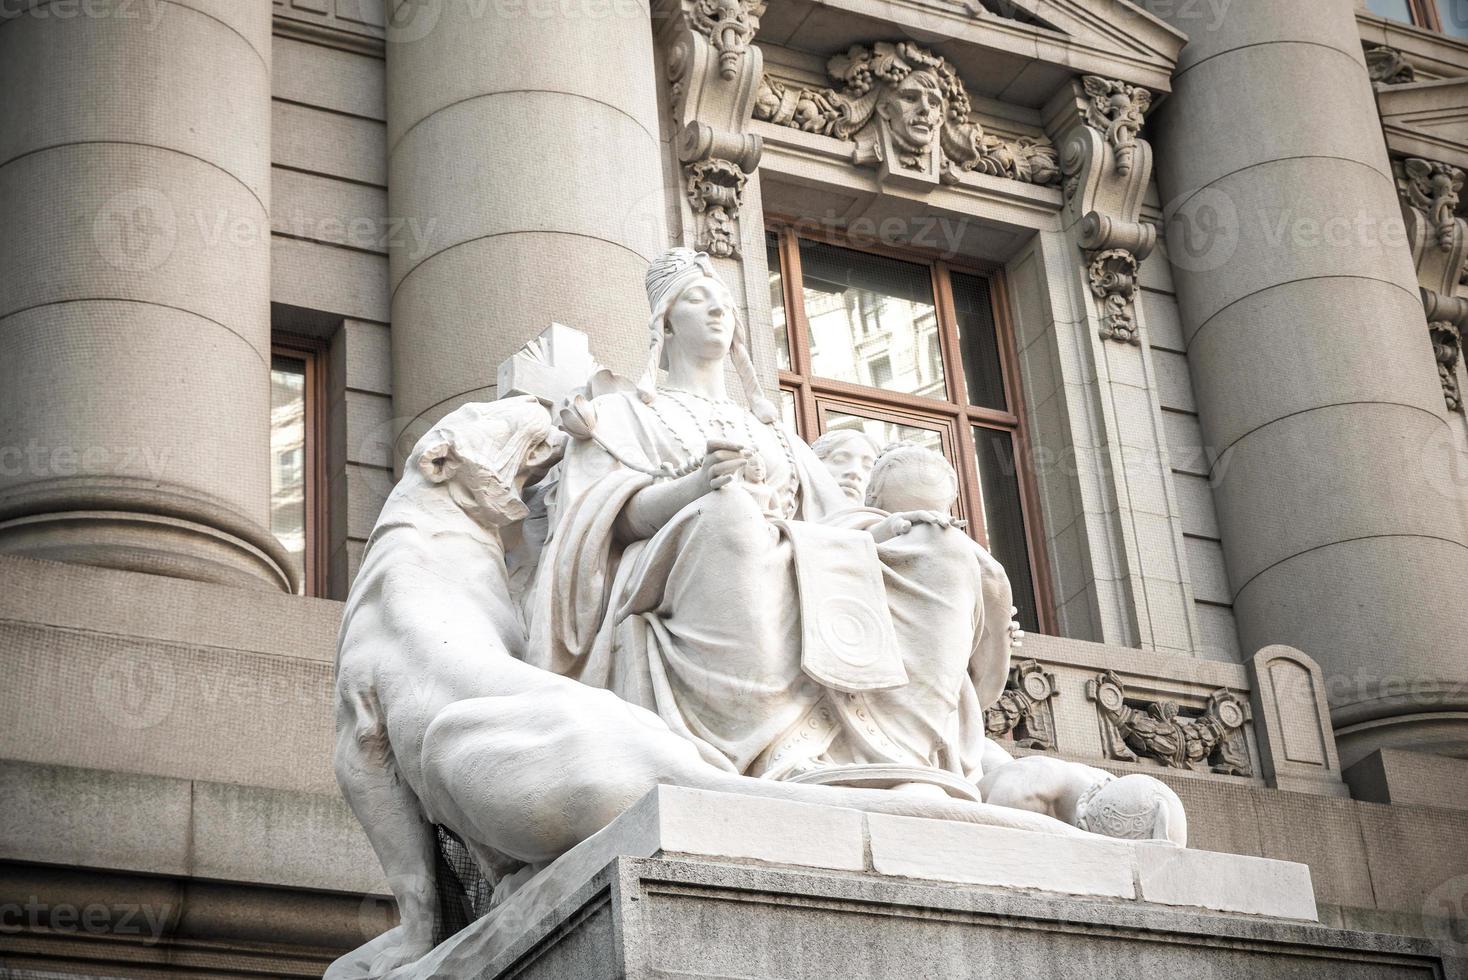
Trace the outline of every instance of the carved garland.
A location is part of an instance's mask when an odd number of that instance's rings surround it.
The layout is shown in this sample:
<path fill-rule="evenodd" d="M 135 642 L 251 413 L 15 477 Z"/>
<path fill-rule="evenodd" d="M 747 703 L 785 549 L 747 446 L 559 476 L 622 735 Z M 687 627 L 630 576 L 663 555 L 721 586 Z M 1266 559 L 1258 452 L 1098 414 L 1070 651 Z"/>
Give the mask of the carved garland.
<path fill-rule="evenodd" d="M 909 41 L 858 45 L 830 59 L 826 68 L 835 88 L 803 88 L 766 76 L 761 80 L 753 117 L 783 126 L 854 142 L 853 161 L 860 165 L 879 165 L 884 178 L 896 177 L 923 183 L 956 183 L 964 172 L 978 172 L 1046 186 L 1060 182 L 1056 149 L 1044 138 L 1007 140 L 989 134 L 971 118 L 971 101 L 954 68 L 943 58 Z"/>
<path fill-rule="evenodd" d="M 1242 730 L 1249 717 L 1248 705 L 1224 688 L 1211 693 L 1200 717 L 1185 717 L 1176 701 L 1129 702 L 1121 679 L 1109 669 L 1086 683 L 1086 697 L 1097 704 L 1103 727 L 1103 738 L 1109 758 L 1131 761 L 1147 757 L 1167 767 L 1194 770 L 1196 764 L 1206 762 L 1213 773 L 1244 776 L 1253 774 Z"/>

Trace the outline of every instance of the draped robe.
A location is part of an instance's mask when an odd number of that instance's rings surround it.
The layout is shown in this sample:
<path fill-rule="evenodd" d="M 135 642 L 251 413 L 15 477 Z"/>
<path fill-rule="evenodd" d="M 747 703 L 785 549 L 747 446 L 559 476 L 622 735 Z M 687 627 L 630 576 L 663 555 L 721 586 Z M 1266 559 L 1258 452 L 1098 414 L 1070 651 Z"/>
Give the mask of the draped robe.
<path fill-rule="evenodd" d="M 707 761 L 728 771 L 775 778 L 833 762 L 872 761 L 941 767 L 972 777 L 982 743 L 982 712 L 970 670 L 944 671 L 942 698 L 903 699 L 897 690 L 853 695 L 829 690 L 801 670 L 803 625 L 822 611 L 798 588 L 792 526 L 802 521 L 855 529 L 865 525 L 812 450 L 788 427 L 781 435 L 736 405 L 660 395 L 650 406 L 633 394 L 612 393 L 593 400 L 597 437 L 640 467 L 682 466 L 701 454 L 708 436 L 754 444 L 766 471 L 764 486 L 733 485 L 701 495 L 646 540 L 619 541 L 619 518 L 634 496 L 655 481 L 590 440 L 574 440 L 563 459 L 531 616 L 530 663 L 599 686 L 656 713 L 675 731 L 692 741 Z M 924 651 L 935 644 L 962 647 L 964 664 L 983 619 L 979 581 L 945 581 L 952 567 L 912 554 L 920 539 L 954 551 L 951 539 L 920 534 L 908 544 L 869 549 L 878 587 L 873 602 L 888 607 L 906 661 L 920 672 L 929 670 Z M 923 634 L 941 621 L 967 628 L 944 639 Z M 826 758 L 823 753 L 861 742 L 861 757 Z M 998 683 L 981 677 L 979 685 L 991 702 L 1003 685 L 1002 664 Z M 970 562 L 972 542 L 957 532 Z M 876 716 L 879 738 L 867 731 Z"/>

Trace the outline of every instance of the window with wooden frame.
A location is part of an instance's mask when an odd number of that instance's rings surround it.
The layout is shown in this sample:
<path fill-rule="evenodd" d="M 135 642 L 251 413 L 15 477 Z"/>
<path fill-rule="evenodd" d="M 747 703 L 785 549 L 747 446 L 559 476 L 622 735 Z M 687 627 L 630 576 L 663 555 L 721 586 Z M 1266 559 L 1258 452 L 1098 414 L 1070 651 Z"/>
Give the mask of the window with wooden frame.
<path fill-rule="evenodd" d="M 1366 6 L 1371 13 L 1464 40 L 1468 40 L 1468 0 L 1367 0 Z"/>
<path fill-rule="evenodd" d="M 300 583 L 299 594 L 324 597 L 326 586 L 325 441 L 325 358 L 323 345 L 307 339 L 279 339 L 272 345 L 270 441 L 271 463 L 271 530 L 289 553 Z"/>
<path fill-rule="evenodd" d="M 1029 456 L 1012 339 L 1005 318 L 999 270 L 957 264 L 917 252 L 856 246 L 837 237 L 811 237 L 782 222 L 770 222 L 766 243 L 782 406 L 787 420 L 809 441 L 834 428 L 859 428 L 882 447 L 894 442 L 915 442 L 943 453 L 959 474 L 958 516 L 968 520 L 970 533 L 1005 566 L 1012 583 L 1021 624 L 1028 630 L 1051 631 L 1047 572 L 1040 556 L 1039 509 L 1027 463 Z"/>

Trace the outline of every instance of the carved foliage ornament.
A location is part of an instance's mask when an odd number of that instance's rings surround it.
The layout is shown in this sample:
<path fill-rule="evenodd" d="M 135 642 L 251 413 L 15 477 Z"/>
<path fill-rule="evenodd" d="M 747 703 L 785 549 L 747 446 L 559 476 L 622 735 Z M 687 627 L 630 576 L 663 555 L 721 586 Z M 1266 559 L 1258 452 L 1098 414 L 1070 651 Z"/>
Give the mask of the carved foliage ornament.
<path fill-rule="evenodd" d="M 1410 203 L 1426 213 L 1437 232 L 1437 247 L 1445 252 L 1452 247 L 1456 214 L 1465 177 L 1464 170 L 1441 162 L 1410 158 L 1403 163 L 1405 175 L 1403 190 Z"/>
<path fill-rule="evenodd" d="M 1107 670 L 1086 684 L 1086 696 L 1098 705 L 1108 757 L 1125 760 L 1151 759 L 1166 767 L 1193 770 L 1198 763 L 1207 763 L 1213 773 L 1247 776 L 1253 773 L 1241 730 L 1249 718 L 1248 705 L 1224 688 L 1210 694 L 1201 716 L 1187 718 L 1176 701 L 1129 701 L 1124 685 L 1115 673 Z"/>
<path fill-rule="evenodd" d="M 1084 76 L 1083 84 L 1089 100 L 1086 110 L 1086 122 L 1105 136 L 1115 152 L 1117 173 L 1122 176 L 1130 175 L 1138 136 L 1151 103 L 1152 95 L 1147 89 L 1122 82 L 1093 76 Z"/>
<path fill-rule="evenodd" d="M 1057 153 L 1048 140 L 1024 138 L 1010 141 L 988 134 L 971 117 L 971 101 L 954 68 L 942 57 L 906 41 L 855 46 L 829 60 L 827 70 L 835 88 L 801 88 L 766 76 L 761 83 L 754 110 L 755 118 L 792 128 L 856 142 L 852 160 L 861 165 L 879 164 L 885 176 L 893 175 L 923 182 L 957 183 L 962 173 L 975 171 L 1041 185 L 1059 183 Z"/>
<path fill-rule="evenodd" d="M 1457 286 L 1463 281 L 1468 254 L 1468 225 L 1456 214 L 1466 176 L 1463 170 L 1448 164 L 1416 158 L 1402 160 L 1398 184 L 1406 227 L 1445 403 L 1450 412 L 1463 412 L 1463 403 L 1457 380 L 1457 368 L 1461 353 L 1461 329 L 1468 324 L 1468 300 L 1457 295 Z"/>
<path fill-rule="evenodd" d="M 762 149 L 759 137 L 747 132 L 757 81 L 762 73 L 762 57 L 752 42 L 765 8 L 764 0 L 681 0 L 682 23 L 667 57 L 667 71 L 671 85 L 673 120 L 677 134 L 673 144 L 683 170 L 683 192 L 691 214 L 691 239 L 696 248 L 717 257 L 739 256 L 739 216 L 748 175 L 756 169 Z"/>
<path fill-rule="evenodd" d="M 1100 337 L 1139 346 L 1140 340 L 1134 312 L 1134 298 L 1139 268 L 1138 260 L 1133 253 L 1125 249 L 1113 248 L 1098 252 L 1091 259 L 1088 271 L 1088 280 L 1091 291 L 1101 303 L 1102 312 Z"/>
<path fill-rule="evenodd" d="M 720 76 L 727 81 L 734 79 L 739 72 L 740 64 L 759 26 L 759 19 L 766 7 L 764 0 L 683 0 L 682 6 L 689 26 L 706 36 L 718 53 Z"/>
<path fill-rule="evenodd" d="M 1138 136 L 1153 98 L 1148 90 L 1120 81 L 1085 75 L 1074 84 L 1074 120 L 1063 143 L 1062 163 L 1068 206 L 1080 216 L 1077 241 L 1087 260 L 1087 283 L 1099 306 L 1100 338 L 1135 345 L 1141 344 L 1135 306 L 1139 266 L 1156 244 L 1156 226 L 1140 221 L 1142 199 L 1150 176 L 1152 156 L 1150 146 Z"/>
<path fill-rule="evenodd" d="M 1450 411 L 1463 413 L 1463 405 L 1456 374 L 1462 347 L 1461 331 L 1458 326 L 1449 321 L 1437 321 L 1428 325 L 1446 405 Z"/>

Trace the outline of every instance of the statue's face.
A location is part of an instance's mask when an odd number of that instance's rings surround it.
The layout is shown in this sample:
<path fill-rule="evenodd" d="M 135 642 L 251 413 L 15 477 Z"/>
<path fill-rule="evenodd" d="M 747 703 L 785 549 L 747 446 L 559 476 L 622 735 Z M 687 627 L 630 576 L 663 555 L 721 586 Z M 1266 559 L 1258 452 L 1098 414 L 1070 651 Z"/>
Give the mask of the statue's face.
<path fill-rule="evenodd" d="M 668 310 L 666 322 L 668 334 L 665 340 L 670 358 L 676 355 L 694 361 L 708 361 L 721 360 L 728 355 L 736 330 L 735 309 L 732 294 L 723 283 L 713 277 L 703 277 L 686 286 Z"/>
<path fill-rule="evenodd" d="M 831 449 L 823 454 L 822 461 L 847 497 L 858 503 L 864 500 L 867 483 L 877 455 L 877 449 L 870 439 L 860 435 L 854 435 L 840 441 Z"/>
<path fill-rule="evenodd" d="M 885 121 L 899 141 L 915 148 L 926 148 L 936 136 L 942 118 L 943 102 L 936 78 L 929 72 L 917 71 L 909 74 L 885 97 L 878 107 L 879 116 Z"/>

